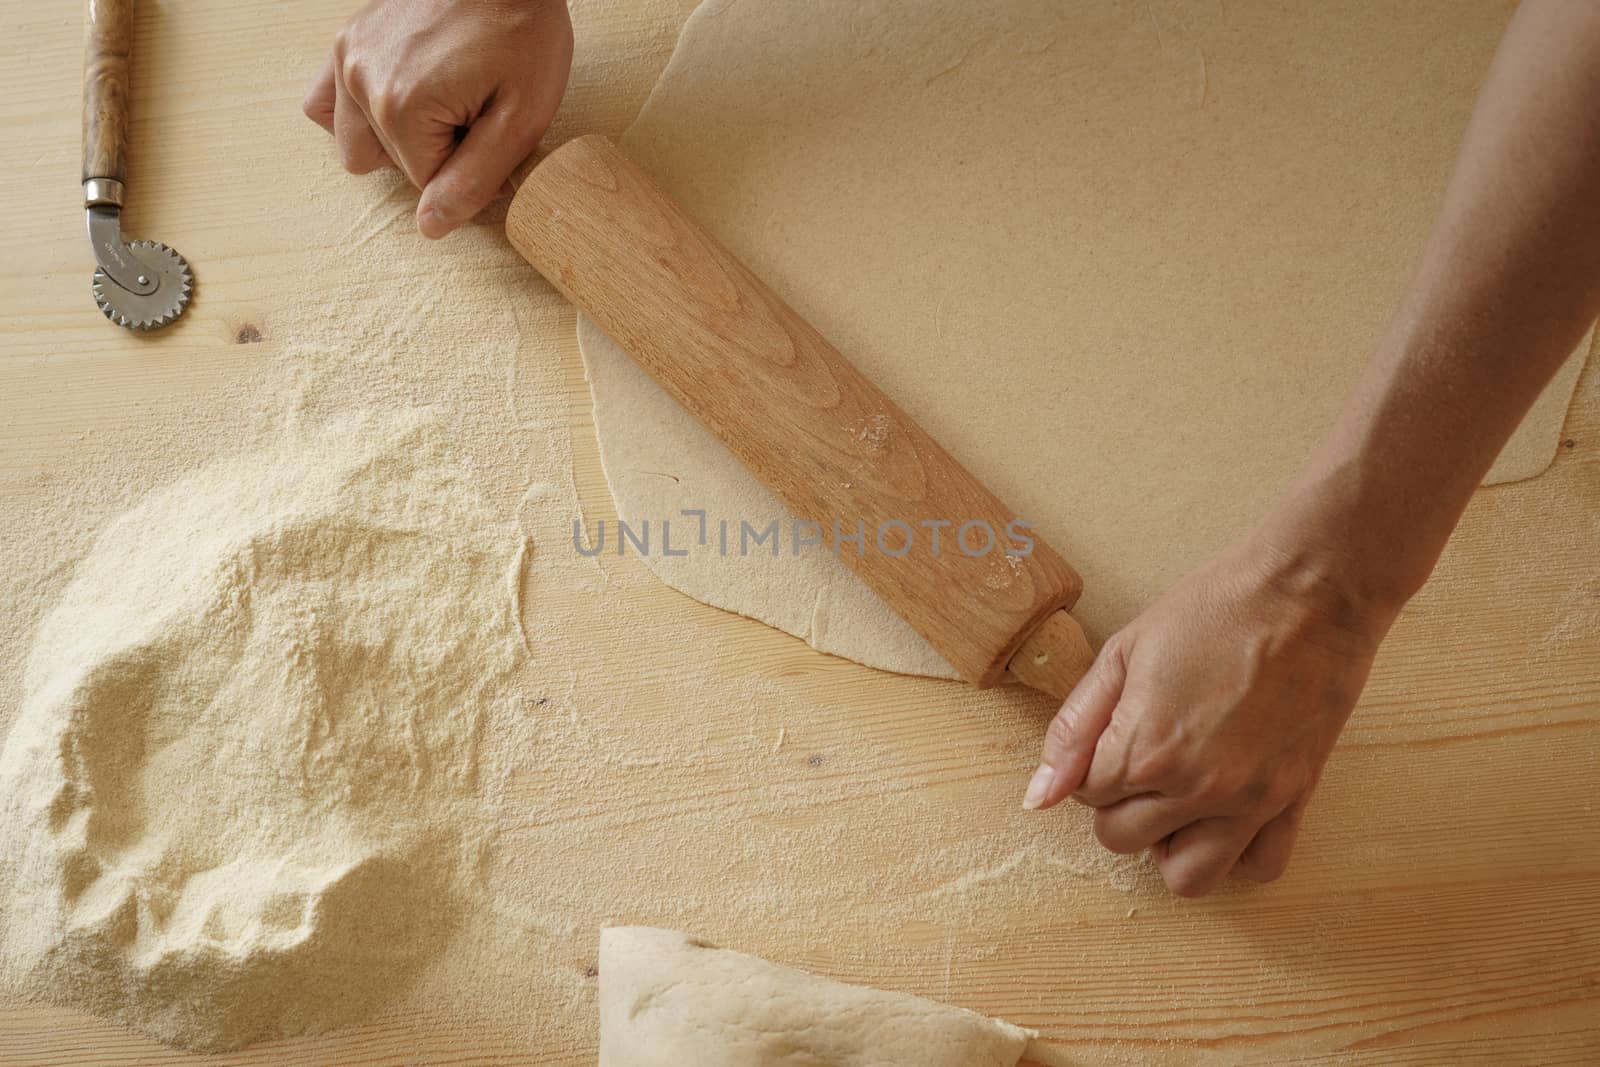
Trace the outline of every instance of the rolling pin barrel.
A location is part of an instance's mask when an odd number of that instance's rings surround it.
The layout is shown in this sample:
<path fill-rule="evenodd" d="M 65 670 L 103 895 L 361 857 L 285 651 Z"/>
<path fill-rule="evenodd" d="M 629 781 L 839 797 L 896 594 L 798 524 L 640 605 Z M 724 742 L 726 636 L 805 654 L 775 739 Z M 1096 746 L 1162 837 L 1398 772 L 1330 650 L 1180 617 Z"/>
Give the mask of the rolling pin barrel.
<path fill-rule="evenodd" d="M 1011 672 L 1025 683 L 1062 697 L 1088 665 L 1088 643 L 1068 612 L 1082 590 L 1080 577 L 1033 533 L 1016 539 L 1018 517 L 1002 503 L 606 139 L 592 135 L 569 142 L 548 155 L 523 181 L 507 216 L 507 234 L 518 251 L 722 441 L 799 519 L 814 522 L 832 549 L 968 680 L 987 687 Z M 943 532 L 942 552 L 933 549 L 934 531 Z"/>

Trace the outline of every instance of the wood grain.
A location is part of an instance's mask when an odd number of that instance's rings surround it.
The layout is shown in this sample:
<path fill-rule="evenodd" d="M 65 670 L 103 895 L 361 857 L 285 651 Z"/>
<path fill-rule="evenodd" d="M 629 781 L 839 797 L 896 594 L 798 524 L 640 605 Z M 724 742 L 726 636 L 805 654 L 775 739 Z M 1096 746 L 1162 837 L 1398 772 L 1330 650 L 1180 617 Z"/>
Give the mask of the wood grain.
<path fill-rule="evenodd" d="M 84 70 L 82 147 L 83 155 L 82 176 L 84 180 L 97 177 L 126 181 L 126 174 L 134 0 L 88 0 Z"/>
<path fill-rule="evenodd" d="M 737 947 L 835 975 L 925 993 L 1043 1030 L 1055 1062 L 1087 1064 L 1590 1065 L 1600 1061 L 1600 834 L 1600 504 L 1600 373 L 1591 361 L 1553 469 L 1536 480 L 1479 492 L 1433 578 L 1392 632 L 1314 801 L 1289 875 L 1266 889 L 1236 888 L 1200 901 L 1173 901 L 1153 886 L 1090 886 L 1069 902 L 1043 894 L 1023 908 L 975 908 L 969 924 L 908 926 L 896 934 L 928 951 L 892 971 L 848 951 L 878 917 L 871 909 L 827 915 L 831 948 L 806 950 L 757 936 Z M 324 135 L 298 115 L 298 101 L 350 5 L 342 0 L 196 0 L 181 9 L 142 4 L 135 22 L 141 74 L 134 96 L 135 225 L 207 258 L 206 294 L 157 342 L 106 329 L 86 293 L 93 262 L 82 235 L 81 195 L 71 180 L 81 133 L 68 101 L 78 92 L 81 18 L 50 0 L 26 0 L 9 8 L 0 125 L 8 145 L 0 201 L 16 239 L 34 252 L 0 264 L 0 512 L 22 516 L 39 485 L 69 477 L 84 443 L 136 432 L 170 398 L 221 395 L 255 362 L 289 358 L 277 340 L 305 312 L 291 297 L 313 254 L 352 239 L 328 223 L 334 204 L 307 204 L 307 178 L 332 154 Z M 817 654 L 801 642 L 666 590 L 635 559 L 608 571 L 614 622 L 588 635 L 600 670 L 645 724 L 683 718 L 684 707 L 661 658 L 688 647 L 707 668 L 805 695 L 808 731 L 792 730 L 772 782 L 794 790 L 819 779 L 851 793 L 805 815 L 818 828 L 881 817 L 883 788 L 924 793 L 944 804 L 927 833 L 958 839 L 1008 822 L 1031 766 L 1006 764 L 1007 732 L 1025 731 L 1030 747 L 1053 709 L 1042 697 L 888 676 Z M 595 1042 L 514 1031 L 497 1003 L 472 1011 L 397 1009 L 336 1034 L 282 1041 L 219 1057 L 186 1056 L 78 1011 L 0 1001 L 0 1064 L 33 1067 L 373 1067 L 405 1064 L 576 1067 L 595 1063 Z M 575 0 L 579 55 L 561 131 L 621 133 L 649 90 L 692 3 Z M 559 335 L 573 477 L 587 518 L 615 518 L 594 440 L 571 311 L 528 287 Z M 359 283 L 395 299 L 478 282 L 440 273 L 451 252 L 447 242 L 395 258 L 368 278 L 325 278 L 329 287 Z M 739 797 L 691 774 L 660 782 L 659 805 L 740 812 Z M 806 759 L 871 744 L 897 754 L 893 783 L 858 782 L 840 759 L 813 768 Z M 926 889 L 885 847 L 850 857 L 900 892 Z M 593 592 L 550 589 L 547 609 L 559 613 Z M 976 940 L 993 955 L 947 960 L 939 949 Z M 650 641 L 673 643 L 654 658 L 639 653 Z M 248 182 L 262 195 L 237 198 L 233 183 Z M 371 187 L 349 178 L 352 203 Z M 240 344 L 245 325 L 263 340 Z"/>
<path fill-rule="evenodd" d="M 1074 570 L 1034 534 L 1030 551 L 1011 554 L 1017 517 L 830 344 L 602 135 L 574 139 L 548 155 L 521 185 L 505 221 L 511 244 L 705 425 L 799 518 L 816 524 L 821 538 L 966 678 L 981 687 L 998 683 L 1021 642 L 1047 617 L 1075 603 L 1083 584 Z M 934 550 L 930 533 L 942 530 L 942 550 Z"/>
<path fill-rule="evenodd" d="M 1056 611 L 1030 633 L 1010 661 L 1009 672 L 1013 678 L 1032 688 L 1063 701 L 1094 661 L 1095 653 L 1083 629 L 1067 611 Z"/>

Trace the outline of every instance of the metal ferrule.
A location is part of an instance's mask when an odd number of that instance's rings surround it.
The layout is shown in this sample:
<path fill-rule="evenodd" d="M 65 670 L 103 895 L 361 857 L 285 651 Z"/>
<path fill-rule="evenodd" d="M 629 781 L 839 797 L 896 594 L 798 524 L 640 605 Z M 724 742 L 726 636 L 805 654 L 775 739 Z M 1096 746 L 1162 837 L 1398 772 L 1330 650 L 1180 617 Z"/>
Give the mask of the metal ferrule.
<path fill-rule="evenodd" d="M 86 208 L 100 205 L 123 206 L 125 190 L 123 182 L 108 178 L 88 178 L 83 181 Z"/>

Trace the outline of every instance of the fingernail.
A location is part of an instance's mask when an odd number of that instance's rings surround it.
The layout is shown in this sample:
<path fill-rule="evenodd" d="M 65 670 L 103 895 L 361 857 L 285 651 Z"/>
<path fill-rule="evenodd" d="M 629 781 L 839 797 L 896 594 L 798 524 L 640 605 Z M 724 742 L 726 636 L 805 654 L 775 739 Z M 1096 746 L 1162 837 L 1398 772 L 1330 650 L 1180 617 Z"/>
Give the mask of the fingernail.
<path fill-rule="evenodd" d="M 1055 777 L 1055 770 L 1047 764 L 1041 763 L 1031 777 L 1022 804 L 1023 810 L 1036 810 L 1042 805 L 1048 794 Z"/>
<path fill-rule="evenodd" d="M 418 215 L 418 224 L 420 232 L 426 237 L 435 239 L 445 236 L 449 231 L 449 223 L 434 208 L 426 208 Z"/>

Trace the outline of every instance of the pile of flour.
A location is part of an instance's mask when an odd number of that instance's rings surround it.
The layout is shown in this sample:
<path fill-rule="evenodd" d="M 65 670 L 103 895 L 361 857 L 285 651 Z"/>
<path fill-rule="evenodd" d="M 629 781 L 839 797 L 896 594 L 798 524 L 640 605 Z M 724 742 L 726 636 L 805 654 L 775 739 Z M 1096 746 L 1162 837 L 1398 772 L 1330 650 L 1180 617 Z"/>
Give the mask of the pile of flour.
<path fill-rule="evenodd" d="M 511 698 L 519 645 L 507 573 L 526 554 L 524 538 L 483 500 L 440 426 L 422 409 L 338 417 L 312 430 L 291 421 L 274 447 L 210 465 L 156 492 L 105 528 L 40 627 L 23 675 L 23 704 L 0 758 L 0 854 L 16 862 L 0 961 L 8 985 L 120 1019 L 168 1042 L 205 1050 L 237 1047 L 266 1037 L 329 1029 L 356 1018 L 401 988 L 447 939 L 472 889 L 482 841 L 475 840 L 486 719 Z"/>

